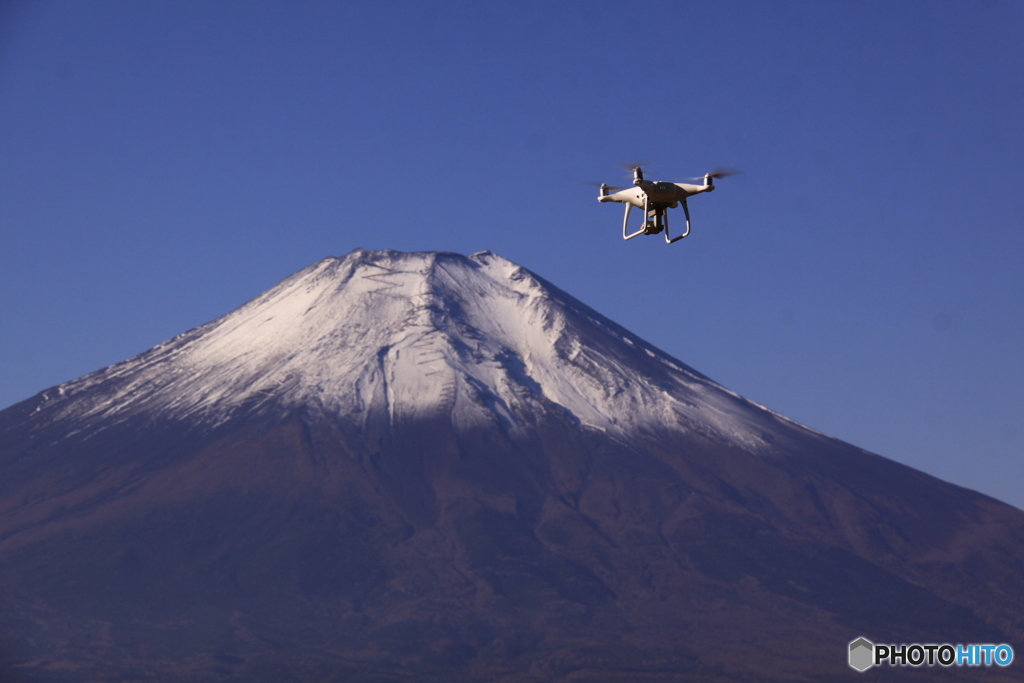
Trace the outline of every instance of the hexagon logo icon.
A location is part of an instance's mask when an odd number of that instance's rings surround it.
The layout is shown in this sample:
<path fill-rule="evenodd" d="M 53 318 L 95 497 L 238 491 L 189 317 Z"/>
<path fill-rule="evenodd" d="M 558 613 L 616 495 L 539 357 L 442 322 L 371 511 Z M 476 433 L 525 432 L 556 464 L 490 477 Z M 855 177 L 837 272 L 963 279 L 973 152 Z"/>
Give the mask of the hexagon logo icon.
<path fill-rule="evenodd" d="M 849 665 L 858 671 L 862 672 L 873 666 L 873 658 L 874 644 L 863 637 L 860 637 L 849 644 Z"/>

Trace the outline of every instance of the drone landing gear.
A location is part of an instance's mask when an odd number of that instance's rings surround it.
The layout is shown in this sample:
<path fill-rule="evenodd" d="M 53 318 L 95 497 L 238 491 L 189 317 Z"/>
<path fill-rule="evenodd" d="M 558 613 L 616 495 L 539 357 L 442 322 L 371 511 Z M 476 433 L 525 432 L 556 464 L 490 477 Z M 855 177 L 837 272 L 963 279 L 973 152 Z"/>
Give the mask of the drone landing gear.
<path fill-rule="evenodd" d="M 632 204 L 627 203 L 625 206 L 625 211 L 623 225 L 623 239 L 628 240 L 645 233 L 643 229 L 631 234 L 627 234 L 628 230 L 628 223 L 630 212 L 633 207 Z"/>
<path fill-rule="evenodd" d="M 685 198 L 680 201 L 682 206 L 686 220 L 686 229 L 684 233 L 674 238 L 670 238 L 668 230 L 667 221 L 666 219 L 665 234 L 665 239 L 667 244 L 671 244 L 686 237 L 690 234 L 690 217 L 687 203 Z"/>
<path fill-rule="evenodd" d="M 667 208 L 663 206 L 661 207 L 650 208 L 645 200 L 645 220 L 640 230 L 628 234 L 628 223 L 630 212 L 633 207 L 631 204 L 626 203 L 623 225 L 623 239 L 628 240 L 641 235 L 654 235 L 664 231 L 666 243 L 671 244 L 688 236 L 690 232 L 690 218 L 687 204 L 684 198 L 681 202 L 686 218 L 686 232 L 672 239 L 669 234 Z"/>

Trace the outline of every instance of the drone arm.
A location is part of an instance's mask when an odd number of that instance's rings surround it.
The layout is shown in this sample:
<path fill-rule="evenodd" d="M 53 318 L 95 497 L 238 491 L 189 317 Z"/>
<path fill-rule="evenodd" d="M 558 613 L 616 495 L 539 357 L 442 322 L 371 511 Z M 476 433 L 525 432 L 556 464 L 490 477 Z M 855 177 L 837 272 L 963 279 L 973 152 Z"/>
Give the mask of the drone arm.
<path fill-rule="evenodd" d="M 684 233 L 674 238 L 670 238 L 668 228 L 667 213 L 666 211 L 665 224 L 665 239 L 667 244 L 671 244 L 688 236 L 690 232 L 690 217 L 687 203 L 685 198 L 682 198 L 681 203 L 686 219 L 686 229 Z"/>
<path fill-rule="evenodd" d="M 644 233 L 643 227 L 642 229 L 632 234 L 627 234 L 627 228 L 630 212 L 633 207 L 631 203 L 626 203 L 623 224 L 623 239 L 628 240 Z"/>

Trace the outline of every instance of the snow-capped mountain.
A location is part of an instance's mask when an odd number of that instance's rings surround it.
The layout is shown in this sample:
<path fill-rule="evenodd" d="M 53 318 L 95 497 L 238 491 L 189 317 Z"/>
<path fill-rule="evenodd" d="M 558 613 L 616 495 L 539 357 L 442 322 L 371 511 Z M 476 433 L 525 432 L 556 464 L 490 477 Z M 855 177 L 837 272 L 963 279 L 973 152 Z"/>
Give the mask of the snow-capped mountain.
<path fill-rule="evenodd" d="M 270 414 L 301 408 L 343 418 L 359 426 L 380 415 L 392 421 L 449 415 L 456 427 L 492 426 L 515 431 L 535 422 L 537 415 L 561 409 L 583 425 L 624 437 L 637 432 L 700 430 L 755 450 L 764 448 L 783 419 L 735 395 L 652 346 L 525 269 L 488 251 L 472 255 L 356 251 L 343 258 L 328 258 L 302 270 L 239 309 L 124 362 L 45 392 L 36 407 L 50 422 L 70 419 L 103 428 L 142 414 L 215 426 L 242 412 Z"/>
<path fill-rule="evenodd" d="M 1014 643 L 1024 636 L 1024 512 L 810 430 L 734 394 L 615 324 L 539 277 L 497 255 L 359 251 L 317 262 L 237 310 L 118 364 L 43 392 L 0 412 L 0 680 L 427 681 L 674 680 L 841 680 L 859 675 L 847 665 L 847 644 L 859 637 L 886 643 Z M 1020 667 L 984 671 L 986 680 L 1024 680 Z M 934 666 L 927 678 L 965 674 Z"/>

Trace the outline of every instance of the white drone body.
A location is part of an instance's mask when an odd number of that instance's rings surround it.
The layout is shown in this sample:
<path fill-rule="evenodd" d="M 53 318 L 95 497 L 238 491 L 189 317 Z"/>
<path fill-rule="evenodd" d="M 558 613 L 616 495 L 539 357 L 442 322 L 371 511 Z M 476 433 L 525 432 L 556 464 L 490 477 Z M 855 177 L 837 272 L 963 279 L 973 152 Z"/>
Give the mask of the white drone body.
<path fill-rule="evenodd" d="M 643 234 L 652 235 L 664 232 L 666 243 L 670 244 L 688 236 L 690 232 L 690 218 L 687 202 L 688 197 L 698 194 L 714 191 L 714 178 L 724 177 L 739 172 L 731 170 L 717 170 L 704 175 L 702 185 L 645 180 L 640 166 L 630 167 L 634 174 L 633 187 L 623 189 L 610 187 L 602 182 L 598 202 L 618 202 L 626 205 L 623 223 L 623 239 L 628 240 Z M 678 207 L 681 203 L 686 219 L 686 231 L 673 239 L 669 234 L 667 210 Z M 630 212 L 633 207 L 643 209 L 645 214 L 643 226 L 637 231 L 630 234 L 627 229 Z"/>

